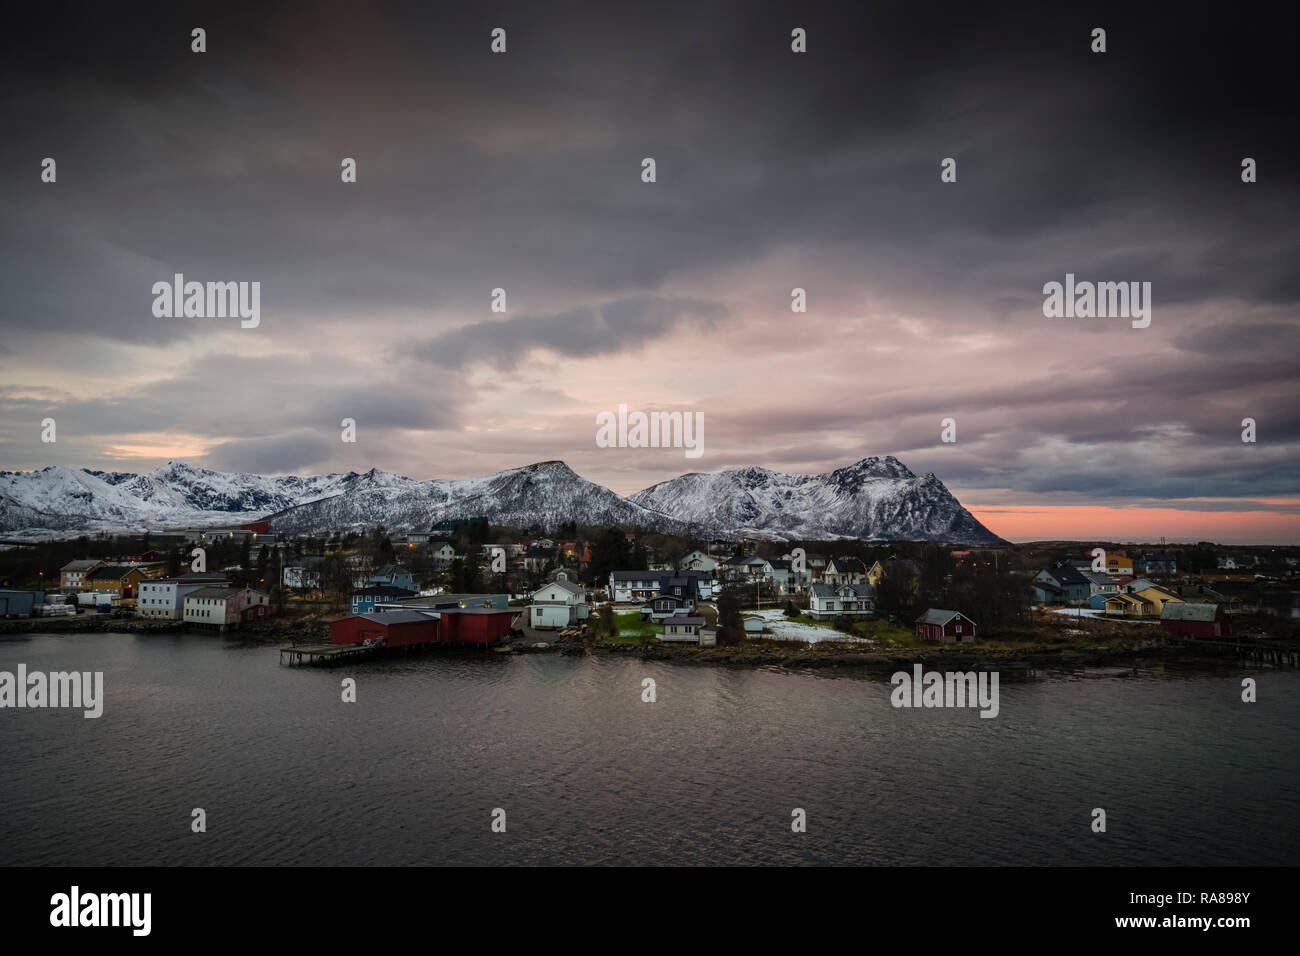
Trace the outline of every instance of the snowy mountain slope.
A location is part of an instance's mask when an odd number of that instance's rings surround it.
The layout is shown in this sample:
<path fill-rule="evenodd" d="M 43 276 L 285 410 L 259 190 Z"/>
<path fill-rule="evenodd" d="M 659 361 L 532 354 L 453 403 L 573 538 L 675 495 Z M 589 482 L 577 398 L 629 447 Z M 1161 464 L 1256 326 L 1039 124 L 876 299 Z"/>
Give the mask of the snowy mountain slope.
<path fill-rule="evenodd" d="M 551 460 L 479 478 L 460 480 L 440 479 L 400 486 L 368 487 L 358 484 L 337 496 L 289 509 L 271 517 L 271 530 L 301 533 L 327 529 L 368 528 L 380 524 L 393 531 L 421 531 L 440 521 L 484 517 L 495 524 L 519 527 L 538 525 L 550 531 L 570 521 L 595 525 L 629 525 L 663 531 L 688 531 L 687 523 L 653 512 L 577 475 L 563 462 Z"/>
<path fill-rule="evenodd" d="M 697 525 L 760 537 L 828 539 L 839 537 L 900 540 L 929 540 L 971 544 L 993 543 L 1000 540 L 973 517 L 932 473 L 919 478 L 893 457 L 866 459 L 825 474 L 783 474 L 754 466 L 711 473 L 694 473 L 652 486 L 629 497 L 631 501 Z"/>
<path fill-rule="evenodd" d="M 341 492 L 349 476 L 335 475 L 308 477 L 229 474 L 172 462 L 146 475 L 76 470 L 55 466 L 35 472 L 0 472 L 0 529 L 9 532 L 47 530 L 112 531 L 180 526 L 243 523 L 263 518 L 268 512 Z"/>
<path fill-rule="evenodd" d="M 382 525 L 393 532 L 425 530 L 439 521 L 483 517 L 496 524 L 552 530 L 570 521 L 593 525 L 628 526 L 666 532 L 787 539 L 860 538 L 988 543 L 999 540 L 964 509 L 933 474 L 918 478 L 894 458 L 870 458 L 823 475 L 784 474 L 756 467 L 684 475 L 624 498 L 575 474 L 563 461 L 542 462 L 478 478 L 419 481 L 377 470 L 304 477 L 222 473 L 174 462 L 145 475 L 52 467 L 36 472 L 0 472 L 0 532 L 16 536 L 58 532 L 126 531 L 245 523 L 270 517 L 271 529 L 288 533 L 315 533 Z"/>

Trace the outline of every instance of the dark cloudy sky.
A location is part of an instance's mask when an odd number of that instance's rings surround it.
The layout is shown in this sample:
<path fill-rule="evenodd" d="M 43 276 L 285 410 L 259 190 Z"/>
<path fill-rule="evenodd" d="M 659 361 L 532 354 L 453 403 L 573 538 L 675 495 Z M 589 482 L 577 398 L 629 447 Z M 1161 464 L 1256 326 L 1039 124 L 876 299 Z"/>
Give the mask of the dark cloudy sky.
<path fill-rule="evenodd" d="M 933 471 L 992 529 L 1006 536 L 1300 542 L 1300 420 L 1296 402 L 1300 331 L 1300 216 L 1292 33 L 1263 9 L 1234 7 L 1029 4 L 697 3 L 35 4 L 5 12 L 0 153 L 0 468 L 27 469 L 52 464 L 143 471 L 175 458 L 218 469 L 300 473 L 378 467 L 417 477 L 466 477 L 554 457 L 623 494 L 687 471 L 755 464 L 786 471 L 824 471 L 868 455 L 895 454 L 917 473 Z M 262 325 L 242 330 L 235 320 L 154 318 L 151 286 L 179 271 L 189 279 L 261 281 Z M 1118 319 L 1045 319 L 1041 286 L 1070 272 L 1082 279 L 1152 282 L 1154 317 L 1145 330 Z M 704 412 L 706 453 L 596 447 L 595 414 L 618 407 Z M 358 183 L 340 183 L 341 158 L 357 158 Z M 1108 53 L 1090 53 L 1090 30 L 1107 28 Z M 790 289 L 807 289 L 808 313 L 790 313 Z M 40 183 L 40 161 L 57 159 L 58 183 Z M 357 419 L 357 444 L 339 441 L 342 418 Z M 206 28 L 208 53 L 189 52 L 194 26 Z M 492 28 L 507 29 L 507 53 L 489 52 Z M 1260 181 L 1243 185 L 1239 164 L 1255 157 Z M 940 182 L 942 158 L 957 158 L 958 182 Z M 56 418 L 58 443 L 42 444 L 39 422 Z M 658 182 L 641 183 L 641 158 L 656 158 Z M 1257 419 L 1259 442 L 1242 444 L 1242 418 Z M 806 28 L 808 53 L 790 52 L 792 28 Z M 958 442 L 940 443 L 942 418 L 956 419 Z M 489 311 L 494 287 L 507 291 L 506 314 Z"/>

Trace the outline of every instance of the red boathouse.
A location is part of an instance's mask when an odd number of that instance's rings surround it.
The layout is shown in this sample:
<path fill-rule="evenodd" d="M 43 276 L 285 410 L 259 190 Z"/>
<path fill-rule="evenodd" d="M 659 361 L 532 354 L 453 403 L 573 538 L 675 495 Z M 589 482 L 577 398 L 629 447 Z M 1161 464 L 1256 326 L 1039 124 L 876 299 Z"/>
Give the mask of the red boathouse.
<path fill-rule="evenodd" d="M 335 644 L 351 645 L 380 640 L 389 648 L 431 644 L 466 644 L 489 645 L 496 643 L 509 632 L 514 619 L 520 612 L 516 609 L 470 608 L 449 608 L 437 610 L 398 610 L 360 614 L 344 618 L 331 624 L 330 641 Z"/>
<path fill-rule="evenodd" d="M 1166 602 L 1162 608 L 1160 625 L 1163 630 L 1180 636 L 1201 639 L 1211 639 L 1232 636 L 1231 622 L 1221 605 L 1205 603 L 1184 603 Z"/>

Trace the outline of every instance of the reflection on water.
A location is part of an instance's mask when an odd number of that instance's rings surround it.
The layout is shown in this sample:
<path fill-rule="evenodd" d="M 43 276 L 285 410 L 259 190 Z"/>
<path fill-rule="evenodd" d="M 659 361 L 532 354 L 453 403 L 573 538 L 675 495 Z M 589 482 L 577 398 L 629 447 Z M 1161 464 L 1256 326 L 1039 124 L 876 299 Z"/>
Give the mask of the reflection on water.
<path fill-rule="evenodd" d="M 1260 679 L 1260 704 L 1241 704 L 1238 677 L 1083 679 L 1002 684 L 1000 717 L 981 720 L 975 710 L 894 710 L 886 683 L 848 677 L 536 655 L 426 656 L 327 670 L 278 667 L 275 648 L 241 646 L 213 636 L 78 635 L 0 640 L 0 669 L 104 670 L 106 713 L 96 721 L 68 711 L 1 710 L 0 864 L 428 864 L 432 863 L 1289 864 L 1300 862 L 1300 773 L 1293 755 L 1300 706 L 1300 674 L 1247 672 Z M 494 807 L 507 810 L 507 833 L 493 834 L 488 824 Z M 1091 809 L 1106 808 L 1109 833 L 1090 832 Z M 357 679 L 357 704 L 342 703 L 340 681 Z M 206 810 L 208 833 L 190 833 L 191 811 Z M 808 832 L 791 833 L 792 809 L 807 810 Z M 645 676 L 657 681 L 657 702 L 640 700 Z"/>

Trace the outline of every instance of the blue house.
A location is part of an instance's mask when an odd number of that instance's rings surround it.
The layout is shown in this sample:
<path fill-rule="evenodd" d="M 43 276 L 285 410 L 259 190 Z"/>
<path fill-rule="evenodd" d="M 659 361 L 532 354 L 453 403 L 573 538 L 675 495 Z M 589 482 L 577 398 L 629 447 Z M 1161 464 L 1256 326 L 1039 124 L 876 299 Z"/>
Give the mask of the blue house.
<path fill-rule="evenodd" d="M 397 565 L 388 565 L 371 574 L 367 581 L 368 585 L 386 585 L 405 589 L 414 592 L 416 589 L 413 574 Z"/>
<path fill-rule="evenodd" d="M 1066 564 L 1046 568 L 1038 573 L 1033 580 L 1032 585 L 1035 600 L 1043 603 L 1088 604 L 1091 596 L 1091 585 L 1087 577 L 1076 568 Z"/>
<path fill-rule="evenodd" d="M 388 585 L 371 585 L 351 592 L 349 605 L 351 614 L 355 615 L 374 612 L 378 603 L 389 603 L 397 599 L 416 596 L 416 591 L 409 589 Z"/>
<path fill-rule="evenodd" d="M 1169 551 L 1159 551 L 1146 554 L 1142 562 L 1145 567 L 1147 573 L 1162 571 L 1172 573 L 1177 572 L 1177 554 Z"/>

